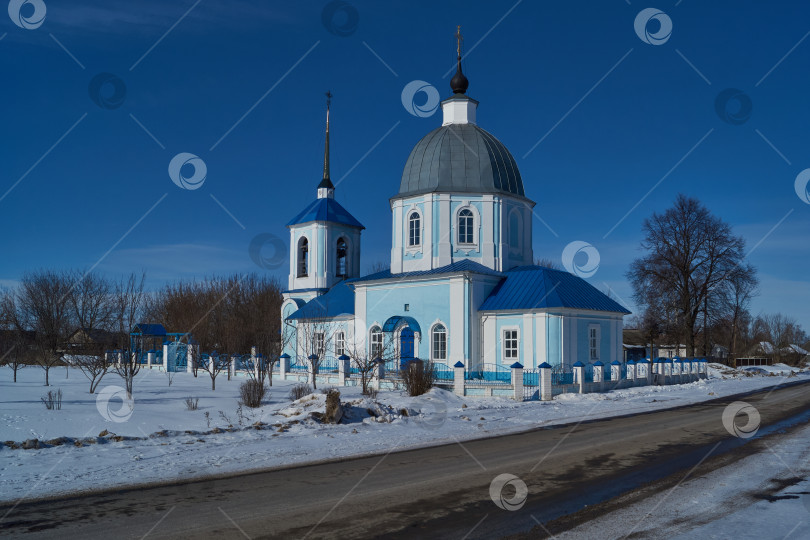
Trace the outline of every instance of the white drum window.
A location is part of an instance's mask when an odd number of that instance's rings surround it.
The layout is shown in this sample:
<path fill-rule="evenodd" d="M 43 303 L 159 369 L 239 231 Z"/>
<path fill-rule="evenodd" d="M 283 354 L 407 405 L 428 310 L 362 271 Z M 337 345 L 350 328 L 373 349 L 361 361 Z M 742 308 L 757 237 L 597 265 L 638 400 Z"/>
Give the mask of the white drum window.
<path fill-rule="evenodd" d="M 408 246 L 417 246 L 421 245 L 421 217 L 416 211 L 410 214 L 408 221 Z"/>
<path fill-rule="evenodd" d="M 460 211 L 458 215 L 458 240 L 459 244 L 474 244 L 474 218 L 473 214 L 470 210 L 465 208 Z"/>

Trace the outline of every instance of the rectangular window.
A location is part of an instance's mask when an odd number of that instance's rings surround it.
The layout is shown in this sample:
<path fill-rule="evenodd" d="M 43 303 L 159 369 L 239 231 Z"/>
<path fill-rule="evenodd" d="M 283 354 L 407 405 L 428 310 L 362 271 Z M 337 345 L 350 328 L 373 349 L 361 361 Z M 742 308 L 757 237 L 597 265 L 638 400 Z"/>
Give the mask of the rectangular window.
<path fill-rule="evenodd" d="M 589 338 L 590 360 L 595 361 L 599 359 L 599 331 L 598 327 L 589 327 Z"/>
<path fill-rule="evenodd" d="M 381 331 L 373 331 L 371 335 L 371 352 L 372 360 L 381 357 L 383 348 L 383 335 Z"/>
<path fill-rule="evenodd" d="M 318 355 L 319 359 L 323 357 L 325 346 L 325 338 L 323 332 L 316 332 L 314 335 L 314 354 Z"/>
<path fill-rule="evenodd" d="M 341 356 L 345 354 L 345 336 L 343 332 L 337 332 L 335 339 L 335 356 Z"/>
<path fill-rule="evenodd" d="M 504 349 L 504 358 L 507 360 L 512 360 L 517 361 L 518 357 L 518 330 L 505 330 L 504 333 L 503 343 Z"/>
<path fill-rule="evenodd" d="M 433 335 L 433 360 L 446 360 L 447 356 L 447 349 L 446 332 L 442 326 L 441 329 L 434 330 Z"/>

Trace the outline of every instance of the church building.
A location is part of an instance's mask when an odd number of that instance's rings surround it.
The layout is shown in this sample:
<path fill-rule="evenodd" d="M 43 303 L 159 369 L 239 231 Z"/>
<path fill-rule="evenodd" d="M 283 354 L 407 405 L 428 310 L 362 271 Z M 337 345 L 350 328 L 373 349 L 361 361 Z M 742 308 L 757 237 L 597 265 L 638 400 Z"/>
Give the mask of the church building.
<path fill-rule="evenodd" d="M 397 193 L 389 201 L 391 213 L 391 268 L 362 277 L 360 271 L 361 223 L 336 200 L 329 169 L 329 117 L 328 106 L 323 178 L 317 188 L 317 199 L 288 223 L 290 238 L 289 280 L 281 312 L 286 340 L 285 353 L 300 361 L 315 353 L 326 359 L 362 350 L 368 358 L 400 359 L 418 358 L 452 366 L 460 362 L 470 371 L 490 370 L 491 364 L 506 367 L 518 362 L 529 370 L 545 362 L 569 372 L 576 361 L 584 363 L 622 361 L 623 316 L 630 312 L 584 280 L 565 271 L 535 266 L 532 245 L 533 201 L 527 198 L 518 165 L 506 146 L 476 123 L 479 102 L 467 95 L 468 81 L 462 72 L 460 48 L 456 73 L 451 81 L 452 95 L 441 102 L 443 123 L 416 143 L 406 161 Z"/>

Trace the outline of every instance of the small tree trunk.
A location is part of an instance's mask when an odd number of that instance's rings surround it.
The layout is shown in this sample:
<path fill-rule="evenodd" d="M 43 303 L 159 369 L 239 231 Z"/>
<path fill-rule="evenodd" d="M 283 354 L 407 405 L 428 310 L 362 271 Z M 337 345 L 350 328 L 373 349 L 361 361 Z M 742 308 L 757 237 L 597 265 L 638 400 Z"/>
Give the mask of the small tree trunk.
<path fill-rule="evenodd" d="M 212 391 L 216 390 L 215 389 L 215 377 L 213 377 L 211 378 L 212 382 Z"/>
<path fill-rule="evenodd" d="M 47 366 L 43 369 L 45 369 L 45 386 L 49 386 L 49 366 Z"/>

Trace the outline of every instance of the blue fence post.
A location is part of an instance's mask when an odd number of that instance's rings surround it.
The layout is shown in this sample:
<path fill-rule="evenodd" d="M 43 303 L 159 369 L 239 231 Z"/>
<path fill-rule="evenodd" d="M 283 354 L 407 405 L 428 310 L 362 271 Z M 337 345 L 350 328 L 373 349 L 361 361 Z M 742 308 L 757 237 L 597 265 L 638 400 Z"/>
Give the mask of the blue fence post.
<path fill-rule="evenodd" d="M 579 392 L 580 394 L 584 393 L 584 365 L 581 361 L 576 361 L 573 365 L 574 382 L 579 385 Z"/>
<path fill-rule="evenodd" d="M 287 353 L 283 353 L 283 354 L 279 356 L 279 375 L 282 380 L 286 380 L 286 376 L 290 369 L 290 357 Z"/>

